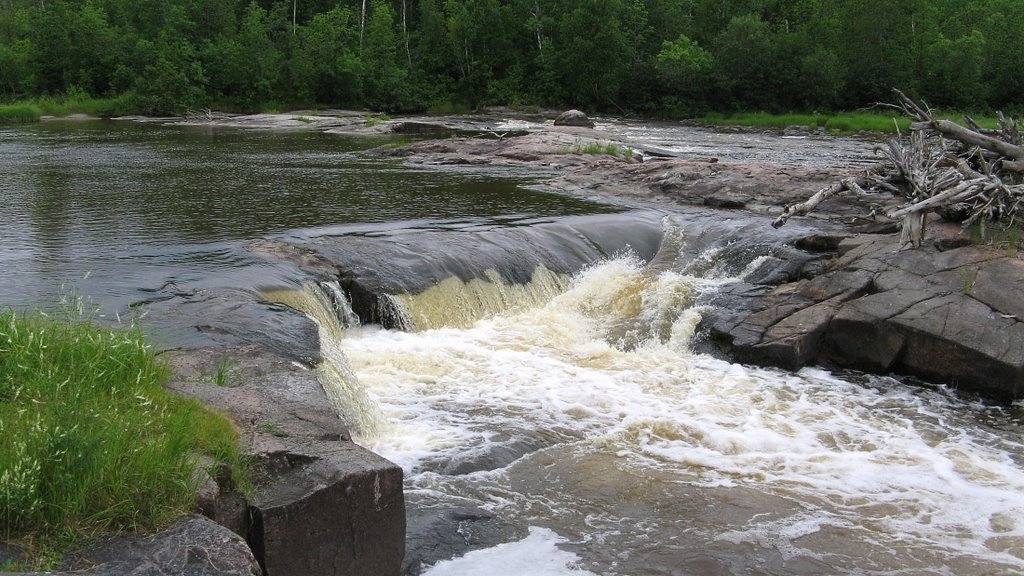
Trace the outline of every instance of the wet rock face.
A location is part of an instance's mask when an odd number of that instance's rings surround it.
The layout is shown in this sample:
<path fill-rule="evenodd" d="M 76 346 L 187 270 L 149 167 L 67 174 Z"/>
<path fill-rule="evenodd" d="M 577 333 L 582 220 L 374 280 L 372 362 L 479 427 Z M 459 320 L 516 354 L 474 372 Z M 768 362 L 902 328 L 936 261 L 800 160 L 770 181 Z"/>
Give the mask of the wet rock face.
<path fill-rule="evenodd" d="M 713 313 L 706 320 L 710 335 L 739 360 L 794 369 L 813 363 L 848 367 L 875 373 L 897 373 L 916 376 L 1001 401 L 1010 401 L 1024 396 L 1024 282 L 1024 261 L 988 246 L 963 246 L 943 251 L 939 242 L 918 249 L 896 252 L 896 236 L 851 237 L 838 245 L 841 255 L 825 273 L 812 279 L 782 285 L 769 292 L 751 291 L 745 298 L 739 285 L 719 296 L 730 310 Z"/>
<path fill-rule="evenodd" d="M 402 569 L 401 576 L 417 576 L 427 568 L 441 561 L 461 556 L 471 551 L 494 546 L 526 537 L 523 531 L 504 521 L 500 517 L 482 509 L 470 502 L 456 501 L 429 495 L 410 493 L 406 554 Z"/>
<path fill-rule="evenodd" d="M 593 128 L 595 124 L 581 110 L 571 109 L 562 113 L 555 119 L 554 124 L 556 126 L 567 126 Z"/>

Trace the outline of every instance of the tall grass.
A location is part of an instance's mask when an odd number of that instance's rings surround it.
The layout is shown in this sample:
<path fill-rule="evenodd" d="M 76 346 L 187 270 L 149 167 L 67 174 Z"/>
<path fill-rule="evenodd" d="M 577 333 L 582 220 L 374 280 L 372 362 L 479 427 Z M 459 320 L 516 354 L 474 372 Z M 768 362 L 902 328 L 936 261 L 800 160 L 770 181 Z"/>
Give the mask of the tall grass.
<path fill-rule="evenodd" d="M 909 129 L 910 121 L 895 110 L 870 112 L 847 112 L 831 114 L 774 114 L 747 112 L 725 115 L 718 113 L 712 113 L 704 116 L 703 123 L 712 126 L 742 126 L 762 128 L 779 129 L 794 126 L 802 127 L 812 130 L 823 129 L 834 134 L 851 134 L 863 132 L 894 133 L 898 131 L 905 133 Z M 995 129 L 998 125 L 997 119 L 990 115 L 971 116 L 983 128 Z M 949 120 L 963 124 L 963 114 L 953 113 L 935 113 L 936 118 Z"/>
<path fill-rule="evenodd" d="M 154 357 L 137 328 L 106 329 L 79 318 L 53 318 L 40 313 L 0 313 L 0 537 L 26 542 L 35 554 L 52 559 L 80 539 L 100 533 L 159 528 L 190 509 L 195 499 L 196 454 L 208 454 L 219 462 L 240 463 L 235 431 L 226 419 L 203 408 L 198 402 L 172 395 L 162 387 L 170 371 Z"/>
<path fill-rule="evenodd" d="M 68 94 L 59 96 L 46 96 L 9 104 L 0 104 L 0 123 L 20 123 L 37 121 L 43 116 L 50 116 L 61 117 L 73 114 L 83 114 L 100 117 L 112 117 L 125 115 L 131 113 L 133 104 L 131 95 L 127 94 L 112 98 L 94 98 L 77 91 L 72 91 Z"/>

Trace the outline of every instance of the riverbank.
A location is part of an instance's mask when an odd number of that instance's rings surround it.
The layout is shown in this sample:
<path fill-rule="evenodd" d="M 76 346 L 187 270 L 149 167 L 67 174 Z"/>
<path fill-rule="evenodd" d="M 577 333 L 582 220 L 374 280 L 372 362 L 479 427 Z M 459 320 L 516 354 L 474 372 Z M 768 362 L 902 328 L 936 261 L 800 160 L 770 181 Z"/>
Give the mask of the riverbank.
<path fill-rule="evenodd" d="M 194 500 L 193 479 L 207 476 L 210 470 L 224 469 L 225 480 L 242 486 L 247 483 L 234 430 L 226 418 L 165 389 L 169 374 L 164 365 L 157 361 L 136 325 L 111 329 L 95 325 L 71 304 L 62 315 L 8 312 L 0 314 L 0 432 L 13 441 L 0 444 L 0 534 L 13 539 L 27 556 L 0 554 L 0 566 L 50 569 L 68 552 L 99 536 L 142 530 L 162 529 L 191 509 Z"/>

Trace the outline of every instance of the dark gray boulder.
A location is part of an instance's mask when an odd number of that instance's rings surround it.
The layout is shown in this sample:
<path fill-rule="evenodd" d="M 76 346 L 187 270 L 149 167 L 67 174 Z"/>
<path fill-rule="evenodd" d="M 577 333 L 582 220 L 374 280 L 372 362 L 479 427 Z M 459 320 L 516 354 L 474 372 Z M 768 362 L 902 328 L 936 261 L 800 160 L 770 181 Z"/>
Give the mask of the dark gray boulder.
<path fill-rule="evenodd" d="M 370 576 L 399 574 L 405 550 L 405 513 L 401 468 L 350 442 L 335 442 L 329 447 L 324 443 L 302 453 L 288 449 L 267 453 L 266 457 L 276 469 L 273 482 L 260 488 L 250 504 L 251 523 L 249 541 L 258 560 L 268 576 L 309 575 Z"/>
<path fill-rule="evenodd" d="M 563 126 L 580 127 L 593 128 L 594 124 L 587 116 L 584 112 L 576 109 L 570 109 L 558 115 L 554 122 L 554 126 Z"/>
<path fill-rule="evenodd" d="M 93 576 L 165 576 L 171 574 L 182 576 L 256 576 L 263 574 L 251 551 L 241 537 L 213 521 L 201 516 L 190 516 L 180 519 L 167 530 L 152 535 L 135 535 L 107 540 L 66 560 L 61 567 L 62 572 L 48 574 L 87 574 Z"/>
<path fill-rule="evenodd" d="M 820 277 L 779 286 L 769 292 L 750 291 L 747 299 L 739 293 L 724 301 L 729 309 L 709 314 L 706 322 L 710 336 L 738 360 L 795 369 L 813 363 L 853 368 L 876 373 L 894 373 L 914 376 L 1001 401 L 1024 398 L 1024 279 L 1024 261 L 995 247 L 969 245 L 950 248 L 950 243 L 931 243 L 919 249 L 898 251 L 896 235 L 855 237 L 839 243 L 839 256 Z"/>

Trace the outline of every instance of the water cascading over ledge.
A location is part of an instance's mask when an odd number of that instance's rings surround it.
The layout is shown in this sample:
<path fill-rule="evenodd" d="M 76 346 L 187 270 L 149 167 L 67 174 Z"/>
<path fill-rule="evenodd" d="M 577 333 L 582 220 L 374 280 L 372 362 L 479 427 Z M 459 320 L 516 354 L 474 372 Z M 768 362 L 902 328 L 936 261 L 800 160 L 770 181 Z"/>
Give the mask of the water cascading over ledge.
<path fill-rule="evenodd" d="M 457 297 L 467 307 L 462 322 L 475 320 L 482 315 L 497 313 L 530 297 L 545 298 L 564 288 L 567 277 L 588 265 L 613 255 L 629 252 L 646 261 L 654 257 L 661 244 L 663 234 L 662 213 L 651 211 L 632 211 L 619 214 L 522 221 L 510 226 L 478 226 L 457 230 L 403 230 L 377 234 L 319 237 L 306 246 L 337 267 L 339 284 L 361 323 L 408 330 L 439 325 L 423 307 L 430 297 L 429 290 Z M 422 295 L 420 309 L 410 309 L 410 296 Z"/>
<path fill-rule="evenodd" d="M 791 276 L 816 257 L 789 249 L 784 234 L 801 233 L 795 228 L 766 237 L 752 232 L 757 219 L 644 211 L 632 211 L 619 214 L 524 222 L 514 226 L 473 227 L 455 230 L 417 229 L 314 238 L 306 247 L 337 267 L 339 280 L 308 281 L 300 290 L 267 291 L 263 296 L 302 312 L 319 325 L 322 361 L 316 372 L 335 410 L 355 436 L 366 438 L 377 434 L 385 419 L 356 377 L 343 350 L 347 330 L 362 324 L 413 332 L 442 328 L 468 328 L 480 319 L 542 307 L 572 286 L 574 276 L 584 269 L 620 256 L 633 260 L 645 270 L 634 286 L 620 286 L 609 276 L 608 304 L 618 309 L 605 337 L 623 349 L 635 347 L 652 337 L 666 339 L 676 317 L 722 281 L 761 281 L 776 276 Z M 643 295 L 667 280 L 666 272 L 701 280 L 702 288 L 677 289 L 679 282 L 670 282 L 671 297 L 657 297 L 672 310 L 644 311 Z"/>

